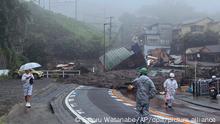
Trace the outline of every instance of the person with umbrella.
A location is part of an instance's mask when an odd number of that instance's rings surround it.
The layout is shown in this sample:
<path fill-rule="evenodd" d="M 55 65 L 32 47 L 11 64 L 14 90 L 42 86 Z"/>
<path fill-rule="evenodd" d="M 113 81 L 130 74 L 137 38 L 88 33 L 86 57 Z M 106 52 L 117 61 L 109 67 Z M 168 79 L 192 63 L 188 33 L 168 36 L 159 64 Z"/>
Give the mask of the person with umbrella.
<path fill-rule="evenodd" d="M 33 83 L 30 82 L 32 81 L 33 82 L 34 77 L 32 73 L 31 74 L 31 70 L 25 70 L 25 73 L 23 74 L 21 79 L 23 83 L 23 88 L 25 99 L 26 104 L 24 105 L 28 108 L 32 107 L 31 106 L 30 101 L 31 103 L 31 99 L 33 87 Z"/>
<path fill-rule="evenodd" d="M 31 108 L 31 103 L 30 105 L 32 95 L 33 87 L 33 83 L 34 77 L 32 73 L 31 74 L 31 69 L 36 68 L 41 66 L 40 64 L 36 63 L 28 63 L 26 64 L 21 66 L 20 69 L 21 70 L 25 71 L 25 73 L 23 74 L 21 79 L 23 83 L 23 88 L 25 100 L 26 104 L 24 105 L 28 108 Z"/>

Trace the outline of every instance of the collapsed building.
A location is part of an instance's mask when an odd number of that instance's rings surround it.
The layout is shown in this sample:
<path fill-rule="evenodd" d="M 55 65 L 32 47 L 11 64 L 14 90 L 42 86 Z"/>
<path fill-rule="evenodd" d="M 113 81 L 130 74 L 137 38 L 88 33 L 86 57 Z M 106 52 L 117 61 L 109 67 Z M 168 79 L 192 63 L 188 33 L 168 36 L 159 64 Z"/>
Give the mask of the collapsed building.
<path fill-rule="evenodd" d="M 111 70 L 116 70 L 129 69 L 133 69 L 141 67 L 146 66 L 146 62 L 145 61 L 144 56 L 141 49 L 138 44 L 134 44 L 131 49 L 131 51 L 130 51 L 124 47 L 123 47 L 116 49 L 108 51 L 105 55 L 102 55 L 99 59 L 105 69 L 110 71 Z M 104 60 L 105 57 L 105 62 Z"/>

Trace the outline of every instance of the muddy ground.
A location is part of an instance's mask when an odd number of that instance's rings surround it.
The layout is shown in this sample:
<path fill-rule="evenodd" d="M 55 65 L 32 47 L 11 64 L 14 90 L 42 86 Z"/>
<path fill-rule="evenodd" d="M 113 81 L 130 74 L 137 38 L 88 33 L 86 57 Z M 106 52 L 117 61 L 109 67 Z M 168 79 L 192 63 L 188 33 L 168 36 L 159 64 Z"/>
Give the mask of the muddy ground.
<path fill-rule="evenodd" d="M 0 80 L 0 117 L 8 113 L 9 111 L 15 104 L 20 103 L 23 101 L 23 95 L 22 84 L 20 80 Z M 39 91 L 39 90 L 44 88 L 48 86 L 50 81 L 46 79 L 47 80 L 39 80 L 35 81 L 33 95 L 36 95 Z"/>

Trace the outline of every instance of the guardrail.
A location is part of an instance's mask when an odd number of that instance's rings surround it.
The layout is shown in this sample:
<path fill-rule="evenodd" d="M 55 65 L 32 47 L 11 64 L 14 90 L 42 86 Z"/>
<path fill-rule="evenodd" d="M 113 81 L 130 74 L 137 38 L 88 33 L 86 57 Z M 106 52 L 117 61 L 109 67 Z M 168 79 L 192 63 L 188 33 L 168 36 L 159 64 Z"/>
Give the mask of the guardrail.
<path fill-rule="evenodd" d="M 52 77 L 56 77 L 56 76 L 64 78 L 67 77 L 77 75 L 81 75 L 81 71 L 79 70 L 40 70 L 44 72 L 44 76 L 47 78 Z"/>

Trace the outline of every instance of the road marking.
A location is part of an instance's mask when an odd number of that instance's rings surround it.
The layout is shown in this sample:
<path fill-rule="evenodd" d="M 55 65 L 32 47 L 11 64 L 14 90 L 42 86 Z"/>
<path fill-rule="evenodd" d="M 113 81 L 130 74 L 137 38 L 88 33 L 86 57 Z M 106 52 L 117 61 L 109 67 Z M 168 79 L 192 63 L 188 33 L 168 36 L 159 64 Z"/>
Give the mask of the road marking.
<path fill-rule="evenodd" d="M 86 119 L 84 118 L 71 107 L 68 101 L 69 98 L 72 93 L 76 91 L 75 90 L 79 89 L 81 87 L 77 87 L 76 89 L 69 93 L 65 99 L 65 104 L 70 111 L 79 119 L 84 123 L 87 124 L 91 124 L 91 122 L 90 122 Z"/>
<path fill-rule="evenodd" d="M 117 98 L 116 96 L 112 96 L 110 97 Z"/>
<path fill-rule="evenodd" d="M 75 97 L 76 95 L 75 94 L 71 94 L 70 97 Z"/>
<path fill-rule="evenodd" d="M 181 120 L 178 118 L 172 117 L 172 115 L 166 113 L 160 112 L 151 108 L 149 110 L 150 113 L 155 114 L 155 116 L 157 116 L 159 118 L 165 118 L 171 120 L 173 120 L 178 122 Z M 129 105 L 135 106 L 135 102 L 132 101 L 128 99 L 123 96 L 119 96 L 116 92 L 117 92 L 116 90 L 112 90 L 112 92 L 113 96 L 117 97 L 115 98 L 118 102 L 119 100 L 117 99 L 122 99 L 120 100 L 123 104 L 127 105 L 125 104 L 131 104 Z M 187 124 L 196 124 L 194 123 L 198 124 L 196 122 L 188 120 L 186 120 L 182 123 Z M 137 109 L 135 108 L 134 108 L 135 110 Z"/>
<path fill-rule="evenodd" d="M 78 106 L 77 105 L 73 103 L 74 104 L 70 104 L 70 106 L 74 108 L 74 107 Z"/>
<path fill-rule="evenodd" d="M 127 103 L 122 103 L 128 106 L 132 106 L 131 107 L 134 105 Z"/>
<path fill-rule="evenodd" d="M 74 99 L 68 99 L 69 102 L 74 101 Z"/>
<path fill-rule="evenodd" d="M 77 111 L 78 114 L 79 112 L 80 115 L 86 113 L 84 112 L 80 109 L 75 111 Z"/>
<path fill-rule="evenodd" d="M 85 118 L 88 120 L 92 123 L 96 123 L 97 121 L 95 119 L 91 118 Z"/>
<path fill-rule="evenodd" d="M 117 101 L 122 102 L 123 100 L 116 98 Z"/>

